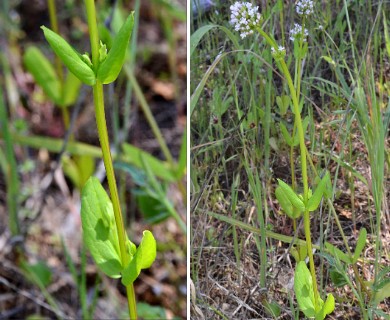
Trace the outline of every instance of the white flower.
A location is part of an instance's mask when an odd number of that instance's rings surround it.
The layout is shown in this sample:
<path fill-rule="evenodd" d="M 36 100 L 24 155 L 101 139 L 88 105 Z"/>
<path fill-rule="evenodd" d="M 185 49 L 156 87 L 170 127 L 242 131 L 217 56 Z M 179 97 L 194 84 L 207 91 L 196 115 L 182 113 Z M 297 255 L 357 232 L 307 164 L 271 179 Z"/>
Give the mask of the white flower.
<path fill-rule="evenodd" d="M 302 29 L 302 26 L 296 23 L 295 23 L 293 28 L 290 31 L 290 38 L 288 38 L 292 41 L 296 40 L 294 39 L 300 39 L 298 38 L 302 37 L 302 32 L 303 34 L 303 41 L 305 42 L 308 35 L 308 31 L 305 27 L 305 29 Z"/>
<path fill-rule="evenodd" d="M 307 15 L 305 16 L 311 15 L 314 11 L 314 5 L 313 1 L 307 0 L 299 0 L 296 5 L 296 12 L 300 15 Z"/>
<path fill-rule="evenodd" d="M 286 53 L 285 47 L 284 47 L 280 45 L 277 48 L 273 47 L 271 47 L 271 51 L 272 55 L 275 59 L 275 60 L 279 60 L 284 58 Z"/>
<path fill-rule="evenodd" d="M 259 8 L 258 6 L 252 6 L 252 4 L 248 2 L 243 2 L 237 1 L 230 7 L 231 13 L 231 18 L 230 22 L 234 27 L 234 29 L 240 33 L 241 38 L 244 38 L 249 35 L 253 33 L 254 28 L 260 24 L 260 13 L 258 12 Z"/>

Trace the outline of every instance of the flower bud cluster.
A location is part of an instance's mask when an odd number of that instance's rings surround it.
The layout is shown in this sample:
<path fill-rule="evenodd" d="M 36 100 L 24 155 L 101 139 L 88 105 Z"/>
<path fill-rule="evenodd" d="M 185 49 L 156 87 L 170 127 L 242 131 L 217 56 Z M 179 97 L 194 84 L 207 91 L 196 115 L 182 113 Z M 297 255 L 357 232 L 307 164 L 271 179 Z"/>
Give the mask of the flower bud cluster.
<path fill-rule="evenodd" d="M 302 37 L 303 37 L 303 41 L 306 42 L 306 39 L 308 35 L 308 31 L 305 27 L 303 30 L 302 26 L 297 23 L 295 23 L 293 28 L 290 31 L 290 35 L 289 39 L 292 41 L 296 40 L 294 39 L 299 39 Z"/>
<path fill-rule="evenodd" d="M 279 60 L 284 58 L 286 54 L 286 52 L 285 47 L 279 45 L 278 47 L 272 47 L 271 50 L 272 56 L 273 56 L 275 60 Z"/>
<path fill-rule="evenodd" d="M 301 0 L 297 2 L 296 7 L 296 11 L 299 15 L 303 15 L 307 16 L 313 14 L 314 10 L 314 5 L 313 1 L 309 0 Z"/>
<path fill-rule="evenodd" d="M 231 18 L 230 22 L 234 27 L 236 31 L 240 32 L 241 39 L 253 33 L 255 27 L 259 25 L 261 16 L 260 15 L 258 6 L 252 6 L 252 4 L 248 2 L 241 2 L 239 1 L 230 6 L 231 14 Z"/>

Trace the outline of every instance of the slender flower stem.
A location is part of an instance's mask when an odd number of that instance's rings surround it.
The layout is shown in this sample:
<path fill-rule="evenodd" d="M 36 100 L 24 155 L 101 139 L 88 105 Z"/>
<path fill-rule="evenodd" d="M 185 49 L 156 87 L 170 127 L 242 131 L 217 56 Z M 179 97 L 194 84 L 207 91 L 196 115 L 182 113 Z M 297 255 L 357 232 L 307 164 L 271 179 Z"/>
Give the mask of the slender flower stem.
<path fill-rule="evenodd" d="M 303 196 L 305 206 L 308 200 L 308 186 L 307 163 L 306 149 L 301 115 L 299 109 L 299 100 L 288 68 L 284 60 L 282 59 L 277 61 L 280 68 L 286 78 L 292 98 L 296 125 L 297 125 L 298 134 L 300 146 L 302 176 L 304 191 Z M 312 278 L 314 293 L 315 303 L 315 307 L 318 308 L 318 300 L 319 300 L 317 283 L 316 278 L 312 247 L 310 227 L 310 216 L 309 212 L 306 208 L 303 215 L 304 221 L 304 228 L 306 239 L 307 249 L 309 258 L 310 270 Z M 260 28 L 256 28 L 260 35 L 264 37 L 271 46 L 277 48 L 277 43 Z"/>
<path fill-rule="evenodd" d="M 105 116 L 104 101 L 103 84 L 97 78 L 96 83 L 93 87 L 93 92 L 95 108 L 96 120 L 100 142 L 102 150 L 103 159 L 106 170 L 108 182 L 114 213 L 119 242 L 122 266 L 127 266 L 129 262 L 129 255 L 126 250 L 126 236 L 120 205 L 115 176 L 113 167 Z M 96 73 L 96 70 L 99 64 L 99 41 L 96 18 L 96 14 L 94 0 L 85 0 L 90 37 L 92 58 L 92 62 Z M 130 319 L 137 319 L 136 303 L 133 284 L 126 286 Z"/>

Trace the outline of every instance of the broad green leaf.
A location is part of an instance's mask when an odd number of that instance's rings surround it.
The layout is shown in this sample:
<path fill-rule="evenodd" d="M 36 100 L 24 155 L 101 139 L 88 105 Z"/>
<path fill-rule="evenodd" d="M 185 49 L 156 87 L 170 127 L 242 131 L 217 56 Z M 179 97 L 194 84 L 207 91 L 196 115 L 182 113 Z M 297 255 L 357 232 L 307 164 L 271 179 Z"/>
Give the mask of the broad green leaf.
<path fill-rule="evenodd" d="M 316 315 L 316 320 L 321 320 L 325 319 L 326 315 L 327 315 L 333 312 L 335 307 L 335 301 L 333 296 L 330 292 L 330 294 L 328 294 L 327 298 L 320 311 Z"/>
<path fill-rule="evenodd" d="M 283 122 L 280 122 L 280 129 L 283 136 L 286 142 L 289 146 L 292 146 L 293 142 L 293 140 L 288 131 L 286 127 Z"/>
<path fill-rule="evenodd" d="M 289 96 L 285 95 L 281 96 L 277 96 L 276 98 L 276 102 L 279 108 L 279 112 L 282 116 L 286 114 L 287 111 L 290 104 L 291 99 Z"/>
<path fill-rule="evenodd" d="M 135 254 L 127 267 L 123 270 L 122 277 L 122 284 L 126 286 L 134 282 L 140 273 L 141 269 L 145 269 L 150 267 L 154 261 L 156 257 L 156 242 L 153 235 L 150 231 L 147 230 L 143 232 L 143 237 L 141 243 L 137 249 Z"/>
<path fill-rule="evenodd" d="M 366 243 L 367 234 L 367 230 L 364 228 L 362 228 L 359 235 L 356 246 L 355 251 L 353 257 L 353 263 L 356 263 L 359 258 L 360 255 L 363 250 Z"/>
<path fill-rule="evenodd" d="M 300 310 L 304 313 L 307 318 L 315 317 L 315 302 L 314 293 L 311 274 L 304 261 L 300 261 L 297 265 L 295 272 L 294 279 L 294 289 L 297 300 Z"/>
<path fill-rule="evenodd" d="M 43 90 L 45 93 L 55 104 L 59 104 L 61 97 L 61 84 L 53 67 L 49 61 L 42 53 L 38 48 L 34 47 L 29 47 L 26 51 L 23 58 L 24 63 L 27 69 L 32 75 L 37 83 Z"/>
<path fill-rule="evenodd" d="M 326 172 L 325 176 L 323 177 L 317 186 L 312 196 L 308 199 L 307 208 L 309 211 L 313 211 L 317 209 L 319 205 L 323 195 L 326 189 L 328 181 L 330 178 L 329 172 Z"/>
<path fill-rule="evenodd" d="M 73 185 L 80 189 L 82 186 L 80 188 L 80 182 L 78 169 L 76 164 L 71 157 L 67 156 L 63 156 L 62 158 L 61 156 L 61 163 L 65 176 L 67 176 L 71 181 Z"/>
<path fill-rule="evenodd" d="M 290 250 L 290 252 L 294 258 L 297 263 L 304 260 L 307 256 L 307 246 L 305 245 L 299 245 L 295 246 L 292 246 Z"/>
<path fill-rule="evenodd" d="M 67 41 L 57 34 L 44 26 L 40 26 L 43 31 L 46 39 L 53 50 L 57 54 L 68 69 L 80 80 L 84 83 L 91 86 L 96 83 L 96 79 L 94 71 L 84 62 L 80 55 Z"/>
<path fill-rule="evenodd" d="M 175 175 L 170 168 L 168 163 L 160 160 L 154 157 L 150 154 L 130 144 L 124 143 L 122 147 L 123 147 L 123 160 L 138 167 L 139 168 L 143 168 L 143 161 L 147 162 L 153 174 L 162 179 L 169 182 L 173 182 L 177 180 Z"/>
<path fill-rule="evenodd" d="M 385 299 L 390 297 L 390 281 L 386 281 L 383 286 L 376 291 L 375 296 L 374 295 L 375 300 L 373 301 L 374 305 L 378 305 L 379 303 Z"/>
<path fill-rule="evenodd" d="M 128 17 L 116 36 L 113 40 L 112 47 L 108 53 L 106 58 L 99 66 L 97 74 L 97 78 L 104 84 L 110 83 L 116 80 L 122 68 L 126 55 L 128 45 L 132 32 L 134 21 L 134 11 Z"/>
<path fill-rule="evenodd" d="M 332 280 L 333 284 L 337 287 L 341 287 L 347 284 L 348 283 L 345 278 L 344 275 L 335 268 L 331 268 L 330 272 L 329 272 L 331 280 Z"/>
<path fill-rule="evenodd" d="M 295 219 L 299 217 L 301 213 L 302 212 L 298 211 L 294 212 L 294 208 L 291 202 L 284 191 L 280 186 L 278 186 L 275 191 L 275 195 L 279 203 L 283 210 L 290 218 Z"/>
<path fill-rule="evenodd" d="M 155 224 L 165 220 L 171 215 L 167 210 L 162 204 L 160 200 L 152 197 L 146 192 L 148 191 L 143 191 L 142 194 L 135 193 L 137 203 L 137 207 L 142 214 L 148 224 Z"/>
<path fill-rule="evenodd" d="M 331 244 L 327 242 L 325 242 L 325 246 L 331 255 L 348 264 L 351 264 L 352 262 L 350 257 L 349 259 L 349 256 L 339 249 Z"/>
<path fill-rule="evenodd" d="M 84 241 L 98 267 L 108 276 L 114 278 L 119 278 L 122 268 L 118 237 L 112 204 L 106 192 L 97 178 L 91 177 L 87 182 L 82 190 L 81 209 L 81 216 Z"/>
<path fill-rule="evenodd" d="M 74 160 L 77 166 L 79 174 L 79 188 L 81 189 L 87 181 L 90 176 L 92 175 L 95 170 L 95 161 L 92 156 L 86 155 L 83 155 L 79 156 L 74 156 Z"/>
<path fill-rule="evenodd" d="M 64 107 L 67 107 L 73 105 L 76 101 L 79 95 L 80 89 L 82 83 L 72 72 L 68 72 L 62 91 L 62 97 L 60 105 Z"/>
<path fill-rule="evenodd" d="M 278 179 L 279 186 L 281 187 L 287 197 L 290 201 L 293 206 L 301 211 L 303 211 L 305 210 L 305 206 L 303 202 L 299 197 L 293 190 L 291 187 L 284 182 L 282 180 Z"/>
<path fill-rule="evenodd" d="M 273 301 L 269 302 L 265 300 L 264 302 L 263 300 L 263 305 L 268 314 L 274 318 L 276 318 L 280 316 L 281 312 L 281 308 L 279 304 L 277 302 Z"/>
<path fill-rule="evenodd" d="M 73 184 L 80 190 L 84 185 L 88 179 L 93 173 L 95 168 L 95 163 L 93 157 L 86 155 L 76 155 L 71 158 L 69 157 L 62 157 L 62 164 L 65 175 L 71 179 Z"/>
<path fill-rule="evenodd" d="M 160 306 L 153 306 L 143 302 L 137 302 L 137 316 L 141 319 L 145 320 L 166 319 L 168 318 L 167 314 L 164 308 Z"/>
<path fill-rule="evenodd" d="M 23 260 L 21 265 L 23 269 L 27 272 L 27 276 L 32 282 L 44 287 L 48 286 L 51 282 L 52 277 L 52 273 L 50 269 L 44 261 L 40 261 L 34 264 L 30 264 L 24 261 Z"/>

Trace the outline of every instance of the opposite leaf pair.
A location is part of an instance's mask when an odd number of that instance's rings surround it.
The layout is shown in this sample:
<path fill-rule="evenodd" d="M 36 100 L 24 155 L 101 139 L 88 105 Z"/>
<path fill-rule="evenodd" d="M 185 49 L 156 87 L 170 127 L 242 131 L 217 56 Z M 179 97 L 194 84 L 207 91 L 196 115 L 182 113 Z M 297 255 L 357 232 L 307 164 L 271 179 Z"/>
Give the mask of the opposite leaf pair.
<path fill-rule="evenodd" d="M 330 183 L 330 176 L 328 171 L 318 184 L 313 194 L 309 189 L 308 200 L 306 204 L 305 204 L 302 198 L 302 196 L 295 193 L 293 189 L 286 183 L 279 179 L 278 180 L 279 185 L 275 191 L 276 198 L 278 199 L 279 203 L 286 214 L 291 218 L 295 219 L 299 218 L 302 213 L 306 210 L 313 211 L 317 209 L 324 194 L 326 195 L 328 194 L 327 190 Z"/>
<path fill-rule="evenodd" d="M 117 78 L 124 62 L 128 44 L 133 29 L 134 17 L 132 12 L 126 20 L 113 41 L 112 47 L 105 58 L 103 54 L 101 60 L 97 66 L 92 65 L 85 55 L 82 55 L 75 50 L 67 41 L 57 34 L 44 26 L 41 27 L 44 33 L 46 39 L 55 53 L 59 56 L 62 61 L 77 78 L 84 83 L 91 86 L 95 85 L 97 79 L 104 84 L 112 82 Z M 105 48 L 105 46 L 101 44 L 101 48 Z"/>
<path fill-rule="evenodd" d="M 156 255 L 156 243 L 151 231 L 144 231 L 142 240 L 138 248 L 126 237 L 126 245 L 127 253 L 130 257 L 128 266 L 123 266 L 120 253 L 118 236 L 112 204 L 107 194 L 97 178 L 91 177 L 84 186 L 82 193 L 82 199 L 81 216 L 84 234 L 84 240 L 95 262 L 101 270 L 108 276 L 114 278 L 118 278 L 122 276 L 122 283 L 126 286 L 133 282 L 137 278 L 140 273 L 141 269 L 145 269 L 150 267 L 155 259 Z"/>

